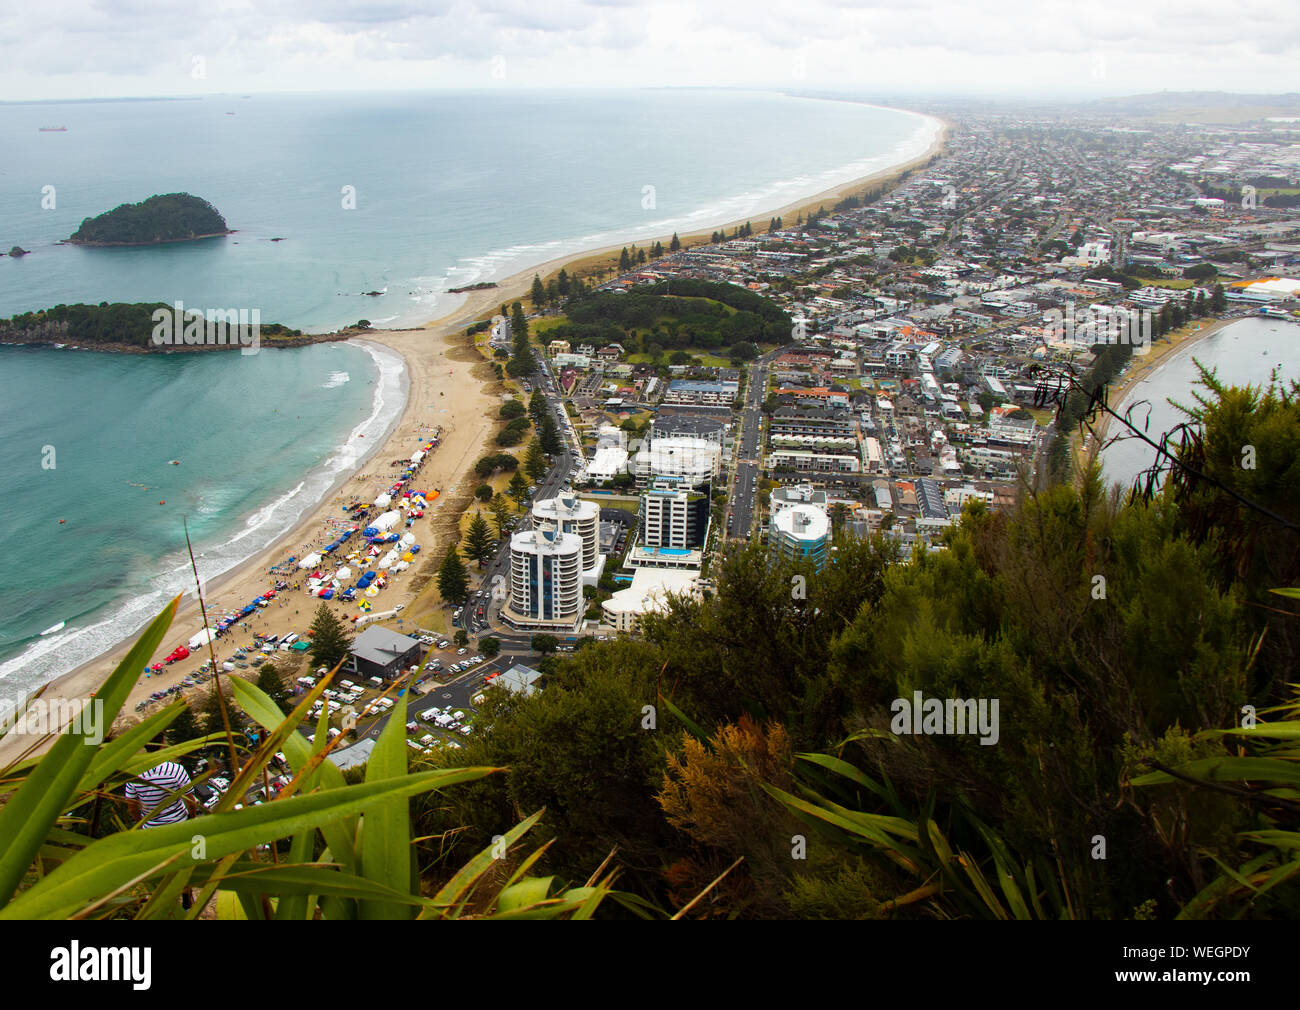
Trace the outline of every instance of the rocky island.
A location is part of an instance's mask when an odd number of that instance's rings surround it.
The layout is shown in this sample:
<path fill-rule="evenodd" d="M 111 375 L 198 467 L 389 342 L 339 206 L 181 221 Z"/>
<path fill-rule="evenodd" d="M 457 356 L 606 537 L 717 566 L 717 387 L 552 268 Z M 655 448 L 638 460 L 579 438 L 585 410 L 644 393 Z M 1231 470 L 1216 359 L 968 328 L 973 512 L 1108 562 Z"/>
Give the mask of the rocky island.
<path fill-rule="evenodd" d="M 99 216 L 85 219 L 68 241 L 74 244 L 89 246 L 136 246 L 188 241 L 231 234 L 224 217 L 206 200 L 184 193 L 154 195 L 136 204 L 123 204 Z"/>

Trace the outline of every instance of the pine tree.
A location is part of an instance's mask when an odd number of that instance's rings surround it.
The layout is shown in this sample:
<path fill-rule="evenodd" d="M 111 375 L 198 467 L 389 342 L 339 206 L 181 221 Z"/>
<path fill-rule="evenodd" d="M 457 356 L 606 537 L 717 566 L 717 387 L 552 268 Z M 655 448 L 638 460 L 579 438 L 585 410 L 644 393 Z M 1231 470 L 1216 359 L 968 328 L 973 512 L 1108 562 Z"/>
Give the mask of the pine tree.
<path fill-rule="evenodd" d="M 311 642 L 308 652 L 315 666 L 324 666 L 331 669 L 346 656 L 352 639 L 346 632 L 343 623 L 325 604 L 320 603 L 311 627 Z"/>
<path fill-rule="evenodd" d="M 546 475 L 549 468 L 543 449 L 538 440 L 534 439 L 529 445 L 525 453 L 522 466 L 527 477 L 535 483 Z"/>
<path fill-rule="evenodd" d="M 511 308 L 511 330 L 516 354 L 521 354 L 528 346 L 528 324 L 520 302 L 516 301 Z"/>
<path fill-rule="evenodd" d="M 671 239 L 669 249 L 673 252 L 679 251 L 681 248 L 681 243 L 676 233 L 674 232 Z"/>
<path fill-rule="evenodd" d="M 564 442 L 554 419 L 550 414 L 545 414 L 539 430 L 539 439 L 543 452 L 552 455 L 557 455 L 563 451 Z"/>
<path fill-rule="evenodd" d="M 454 544 L 448 550 L 438 573 L 438 582 L 439 592 L 445 602 L 459 604 L 463 602 L 468 594 L 469 580 L 468 573 Z"/>
<path fill-rule="evenodd" d="M 534 390 L 529 400 L 528 407 L 528 412 L 532 419 L 535 425 L 540 425 L 542 418 L 546 416 L 546 410 L 547 406 L 545 397 L 540 390 Z"/>
<path fill-rule="evenodd" d="M 505 536 L 512 517 L 512 512 L 506 501 L 506 496 L 498 494 L 492 500 L 488 506 L 497 530 L 498 538 Z"/>
<path fill-rule="evenodd" d="M 629 256 L 628 250 L 625 246 L 621 252 L 619 259 L 619 269 L 620 273 L 625 272 L 631 268 L 631 260 Z"/>
<path fill-rule="evenodd" d="M 266 662 L 260 667 L 256 686 L 274 702 L 282 711 L 287 713 L 293 707 L 289 703 L 288 695 L 285 689 L 284 681 L 274 663 Z"/>
<path fill-rule="evenodd" d="M 570 279 L 566 270 L 562 268 L 559 272 L 557 280 L 557 287 L 558 291 L 561 296 L 567 296 L 570 292 Z"/>
<path fill-rule="evenodd" d="M 546 291 L 541 281 L 539 276 L 535 273 L 530 292 L 530 298 L 535 308 L 541 308 L 546 302 Z"/>
<path fill-rule="evenodd" d="M 528 491 L 528 482 L 520 471 L 516 471 L 512 476 L 508 487 L 507 494 L 514 499 L 517 503 L 521 503 L 526 498 Z"/>
<path fill-rule="evenodd" d="M 481 511 L 476 512 L 467 529 L 463 549 L 466 556 L 472 560 L 476 561 L 481 565 L 490 559 L 495 550 L 495 541 L 488 523 L 482 516 Z"/>
<path fill-rule="evenodd" d="M 189 704 L 185 704 L 180 713 L 167 729 L 165 738 L 168 745 L 173 746 L 195 739 L 202 735 L 202 729 L 198 720 Z"/>
<path fill-rule="evenodd" d="M 1216 283 L 1212 291 L 1211 304 L 1211 308 L 1214 313 L 1221 313 L 1225 310 L 1226 304 L 1226 299 L 1223 287 L 1221 283 Z"/>

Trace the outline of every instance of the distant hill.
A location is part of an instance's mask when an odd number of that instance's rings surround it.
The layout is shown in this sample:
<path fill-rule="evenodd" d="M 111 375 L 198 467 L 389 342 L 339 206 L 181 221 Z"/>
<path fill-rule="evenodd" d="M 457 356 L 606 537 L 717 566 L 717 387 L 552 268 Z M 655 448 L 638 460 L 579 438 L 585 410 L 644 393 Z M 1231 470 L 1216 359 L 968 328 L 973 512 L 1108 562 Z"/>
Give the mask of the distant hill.
<path fill-rule="evenodd" d="M 1300 116 L 1300 93 L 1270 94 L 1247 94 L 1224 92 L 1160 92 L 1156 93 L 1102 99 L 1089 103 L 1089 107 L 1110 114 L 1170 123 L 1177 122 L 1215 124 L 1232 124 L 1273 117 Z"/>
<path fill-rule="evenodd" d="M 138 204 L 123 204 L 97 217 L 85 219 L 69 241 L 76 244 L 99 246 L 145 245 L 183 241 L 229 234 L 230 230 L 223 216 L 206 200 L 184 193 L 151 196 Z"/>

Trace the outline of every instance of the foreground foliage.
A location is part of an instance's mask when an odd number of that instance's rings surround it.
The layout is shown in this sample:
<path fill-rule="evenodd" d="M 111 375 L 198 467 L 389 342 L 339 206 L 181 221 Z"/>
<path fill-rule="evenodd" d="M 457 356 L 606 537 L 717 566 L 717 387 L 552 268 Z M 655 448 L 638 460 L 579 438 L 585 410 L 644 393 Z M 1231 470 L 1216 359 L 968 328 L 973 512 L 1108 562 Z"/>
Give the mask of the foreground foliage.
<path fill-rule="evenodd" d="M 481 779 L 502 770 L 483 766 L 409 772 L 404 734 L 405 695 L 397 697 L 393 716 L 378 739 L 361 781 L 351 785 L 326 757 L 327 715 L 323 714 L 312 746 L 297 728 L 330 679 L 324 677 L 287 718 L 260 689 L 236 677 L 229 682 L 240 708 L 265 731 L 255 749 L 244 749 L 231 785 L 207 816 L 147 830 L 124 823 L 116 793 L 127 780 L 162 761 L 178 759 L 209 742 L 209 736 L 152 752 L 143 745 L 168 727 L 185 706 L 179 700 L 113 739 L 99 744 L 77 724 L 60 735 L 41 758 L 27 757 L 0 772 L 0 919 L 63 918 L 195 918 L 215 894 L 222 914 L 256 919 L 501 918 L 588 918 L 611 892 L 613 872 L 574 888 L 529 874 L 545 847 L 521 858 L 512 850 L 540 818 L 540 811 L 502 832 L 495 842 L 434 884 L 415 875 L 408 803 L 411 797 Z M 139 671 L 160 645 L 176 609 L 175 599 L 149 626 L 97 694 L 107 724 L 117 717 Z M 266 780 L 269 761 L 282 749 L 293 769 L 292 780 L 271 802 L 235 808 L 250 786 Z M 190 911 L 183 911 L 178 896 L 189 887 L 198 895 Z"/>

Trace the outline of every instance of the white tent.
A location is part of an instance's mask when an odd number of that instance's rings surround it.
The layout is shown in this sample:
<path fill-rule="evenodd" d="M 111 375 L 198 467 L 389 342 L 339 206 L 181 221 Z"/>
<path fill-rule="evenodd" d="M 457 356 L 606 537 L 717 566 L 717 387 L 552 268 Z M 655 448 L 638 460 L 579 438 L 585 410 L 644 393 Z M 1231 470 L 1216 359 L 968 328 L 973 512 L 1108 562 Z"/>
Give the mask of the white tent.
<path fill-rule="evenodd" d="M 204 628 L 188 641 L 188 648 L 192 651 L 212 640 L 216 637 L 215 632 L 210 628 Z"/>
<path fill-rule="evenodd" d="M 339 582 L 344 583 L 349 582 L 352 578 L 352 572 L 350 568 L 345 566 L 339 569 L 334 578 Z"/>
<path fill-rule="evenodd" d="M 316 567 L 319 563 L 321 559 L 320 555 L 316 553 L 312 553 L 298 561 L 298 569 L 304 570 Z"/>
<path fill-rule="evenodd" d="M 400 543 L 403 545 L 409 545 L 415 542 L 415 536 L 411 533 L 408 532 L 402 536 Z"/>
<path fill-rule="evenodd" d="M 392 500 L 391 495 L 387 493 L 382 493 L 374 501 L 374 506 L 381 508 L 387 508 L 390 504 Z"/>
<path fill-rule="evenodd" d="M 399 511 L 393 510 L 384 513 L 373 522 L 371 526 L 380 532 L 385 532 L 401 521 L 401 515 Z"/>

